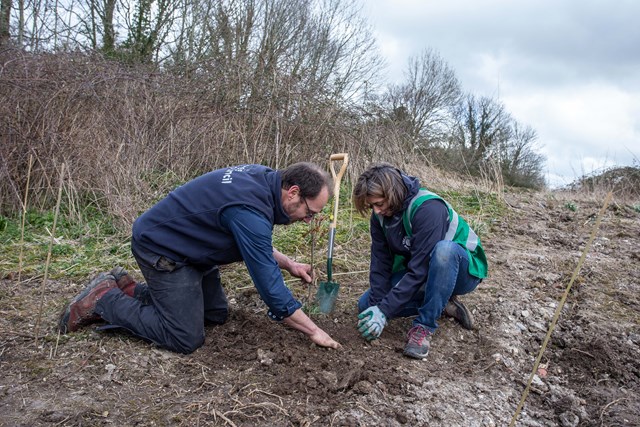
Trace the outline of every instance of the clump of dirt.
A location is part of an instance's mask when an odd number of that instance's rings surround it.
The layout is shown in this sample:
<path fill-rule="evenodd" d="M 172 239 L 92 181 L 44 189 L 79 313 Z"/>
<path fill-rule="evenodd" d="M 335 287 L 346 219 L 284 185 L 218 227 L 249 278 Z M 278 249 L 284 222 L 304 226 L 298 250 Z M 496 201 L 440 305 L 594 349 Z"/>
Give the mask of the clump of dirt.
<path fill-rule="evenodd" d="M 48 334 L 36 342 L 34 336 L 39 290 L 34 282 L 1 281 L 0 290 L 0 424 L 14 426 L 77 425 L 366 426 L 498 426 L 507 425 L 513 417 L 558 304 L 573 273 L 591 231 L 600 201 L 572 199 L 570 206 L 560 195 L 530 194 L 525 196 L 507 195 L 509 213 L 482 239 L 490 262 L 490 277 L 462 301 L 473 309 L 478 329 L 469 332 L 449 318 L 442 318 L 427 361 L 414 361 L 401 356 L 411 319 L 393 319 L 379 340 L 367 344 L 357 333 L 355 298 L 367 288 L 366 274 L 342 276 L 338 308 L 329 316 L 313 315 L 314 320 L 344 346 L 338 351 L 319 348 L 298 332 L 269 320 L 257 293 L 251 289 L 229 293 L 231 316 L 226 324 L 208 328 L 205 345 L 189 356 L 174 354 L 120 332 L 98 332 L 91 328 L 58 338 L 54 326 L 63 302 L 81 290 L 83 283 L 50 283 L 45 290 L 43 326 Z M 640 213 L 615 205 L 607 210 L 592 248 L 574 284 L 540 365 L 517 426 L 640 426 L 640 285 L 638 237 L 640 233 Z"/>

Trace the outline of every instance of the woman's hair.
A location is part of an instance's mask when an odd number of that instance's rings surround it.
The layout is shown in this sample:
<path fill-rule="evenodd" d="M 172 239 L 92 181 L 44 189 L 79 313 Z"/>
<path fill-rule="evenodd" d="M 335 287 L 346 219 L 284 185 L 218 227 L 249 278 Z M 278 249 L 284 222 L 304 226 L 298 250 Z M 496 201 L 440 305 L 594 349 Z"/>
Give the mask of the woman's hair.
<path fill-rule="evenodd" d="M 286 168 L 281 170 L 282 189 L 288 190 L 291 186 L 296 185 L 300 188 L 300 197 L 307 198 L 313 199 L 317 197 L 321 191 L 323 187 L 327 187 L 330 197 L 332 194 L 332 178 L 328 173 L 315 164 L 307 162 L 301 162 L 290 165 Z"/>
<path fill-rule="evenodd" d="M 381 197 L 388 201 L 390 210 L 394 214 L 401 211 L 407 192 L 400 170 L 387 163 L 379 163 L 371 166 L 360 175 L 354 187 L 353 194 L 353 201 L 357 211 L 364 215 L 368 215 L 371 206 L 366 201 L 367 197 Z"/>

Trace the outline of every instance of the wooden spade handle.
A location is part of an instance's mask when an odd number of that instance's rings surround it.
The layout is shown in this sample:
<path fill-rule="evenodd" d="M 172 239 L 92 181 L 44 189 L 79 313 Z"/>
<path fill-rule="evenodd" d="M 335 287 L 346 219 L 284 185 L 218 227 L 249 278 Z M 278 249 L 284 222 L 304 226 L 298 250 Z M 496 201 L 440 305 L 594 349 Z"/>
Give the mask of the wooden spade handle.
<path fill-rule="evenodd" d="M 334 203 L 333 220 L 330 226 L 331 228 L 335 228 L 337 223 L 338 207 L 340 188 L 340 183 L 343 176 L 346 171 L 348 163 L 349 158 L 348 153 L 337 153 L 330 156 L 330 168 L 334 182 Z M 338 173 L 336 173 L 334 162 L 336 161 L 341 161 L 343 162 Z"/>

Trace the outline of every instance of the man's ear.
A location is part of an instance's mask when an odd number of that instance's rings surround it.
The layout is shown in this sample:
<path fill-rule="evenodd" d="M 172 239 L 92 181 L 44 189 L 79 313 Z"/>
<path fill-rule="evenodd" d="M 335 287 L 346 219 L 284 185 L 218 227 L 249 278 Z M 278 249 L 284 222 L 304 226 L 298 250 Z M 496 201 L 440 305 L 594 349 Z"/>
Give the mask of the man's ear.
<path fill-rule="evenodd" d="M 297 195 L 299 195 L 300 191 L 300 189 L 298 185 L 292 185 L 287 191 L 288 196 L 291 198 Z"/>

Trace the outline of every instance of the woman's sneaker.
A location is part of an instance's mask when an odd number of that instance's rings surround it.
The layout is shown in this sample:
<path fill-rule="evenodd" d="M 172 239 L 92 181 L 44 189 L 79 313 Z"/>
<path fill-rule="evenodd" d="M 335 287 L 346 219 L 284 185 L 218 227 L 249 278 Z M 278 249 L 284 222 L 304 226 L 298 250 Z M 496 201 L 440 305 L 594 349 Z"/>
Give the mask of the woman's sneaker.
<path fill-rule="evenodd" d="M 425 359 L 428 355 L 432 333 L 420 324 L 410 329 L 407 335 L 407 343 L 405 346 L 403 354 L 416 359 Z"/>

